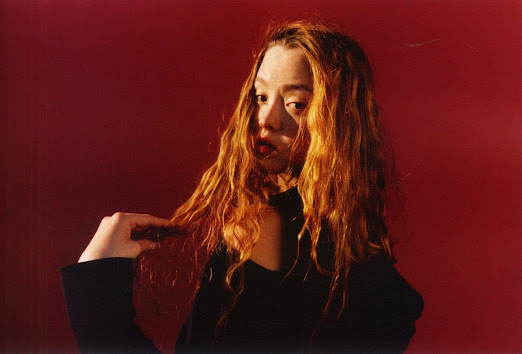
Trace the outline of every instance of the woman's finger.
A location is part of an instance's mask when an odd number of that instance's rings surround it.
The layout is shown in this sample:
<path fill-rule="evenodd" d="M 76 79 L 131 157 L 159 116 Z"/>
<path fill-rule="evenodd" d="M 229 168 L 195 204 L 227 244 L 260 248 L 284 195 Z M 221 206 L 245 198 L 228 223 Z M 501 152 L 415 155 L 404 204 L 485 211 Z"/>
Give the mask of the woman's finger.
<path fill-rule="evenodd" d="M 149 230 L 158 235 L 167 228 L 174 228 L 174 224 L 169 221 L 169 220 L 146 214 L 139 214 L 118 212 L 110 216 L 103 219 L 98 229 L 80 258 L 79 262 L 102 258 L 113 257 L 126 257 L 135 258 L 142 252 L 156 248 L 156 243 L 150 240 L 142 239 L 142 237 L 133 237 L 133 230 Z M 156 240 L 160 239 L 159 235 Z"/>
<path fill-rule="evenodd" d="M 156 227 L 160 228 L 167 227 L 173 227 L 175 224 L 170 221 L 170 220 L 162 218 L 147 214 L 126 213 L 118 212 L 111 217 L 114 218 L 116 223 L 127 223 L 131 229 L 139 228 Z"/>
<path fill-rule="evenodd" d="M 141 239 L 140 240 L 136 240 L 136 241 L 139 245 L 141 249 L 140 253 L 145 251 L 149 251 L 154 249 L 157 248 L 158 244 L 155 242 L 149 240 Z"/>

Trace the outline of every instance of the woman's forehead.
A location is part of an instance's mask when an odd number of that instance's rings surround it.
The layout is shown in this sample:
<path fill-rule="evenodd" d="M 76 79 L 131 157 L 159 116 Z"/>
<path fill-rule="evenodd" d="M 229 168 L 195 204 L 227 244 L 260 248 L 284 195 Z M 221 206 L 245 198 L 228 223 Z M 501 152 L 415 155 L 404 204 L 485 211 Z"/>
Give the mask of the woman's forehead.
<path fill-rule="evenodd" d="M 313 79 L 309 64 L 301 49 L 297 48 L 292 48 L 281 45 L 276 45 L 269 48 L 266 52 L 256 75 L 256 83 L 264 85 L 278 84 L 299 86 L 300 85 L 312 87 Z"/>

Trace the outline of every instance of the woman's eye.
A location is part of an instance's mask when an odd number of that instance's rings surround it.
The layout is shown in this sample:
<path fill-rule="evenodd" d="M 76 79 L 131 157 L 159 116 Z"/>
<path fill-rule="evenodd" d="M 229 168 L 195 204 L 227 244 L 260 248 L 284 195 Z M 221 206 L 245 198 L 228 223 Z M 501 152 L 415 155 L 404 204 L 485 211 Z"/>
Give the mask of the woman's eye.
<path fill-rule="evenodd" d="M 256 95 L 256 101 L 259 103 L 263 103 L 267 101 L 267 100 L 266 96 L 262 95 Z"/>
<path fill-rule="evenodd" d="M 290 103 L 290 106 L 295 109 L 300 111 L 306 108 L 306 103 L 298 102 L 294 102 Z"/>

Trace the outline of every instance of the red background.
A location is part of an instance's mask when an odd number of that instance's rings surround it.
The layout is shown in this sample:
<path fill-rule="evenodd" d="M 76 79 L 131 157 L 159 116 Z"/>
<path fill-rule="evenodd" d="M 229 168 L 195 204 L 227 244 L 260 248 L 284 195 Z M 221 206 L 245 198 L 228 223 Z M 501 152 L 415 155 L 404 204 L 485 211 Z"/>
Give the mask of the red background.
<path fill-rule="evenodd" d="M 57 268 L 76 261 L 103 216 L 119 210 L 151 213 L 167 217 L 191 191 L 201 173 L 216 156 L 217 131 L 232 108 L 264 28 L 271 20 L 294 19 L 319 16 L 339 24 L 364 46 L 374 66 L 379 104 L 395 152 L 405 198 L 405 232 L 395 250 L 399 270 L 424 296 L 425 308 L 409 351 L 522 351 L 521 294 L 521 132 L 521 1 L 261 1 L 164 1 L 151 3 L 139 1 L 2 1 L 0 12 L 1 44 L 1 162 L 2 196 L 0 260 L 1 290 L 0 351 L 72 351 L 76 346 L 66 315 Z"/>

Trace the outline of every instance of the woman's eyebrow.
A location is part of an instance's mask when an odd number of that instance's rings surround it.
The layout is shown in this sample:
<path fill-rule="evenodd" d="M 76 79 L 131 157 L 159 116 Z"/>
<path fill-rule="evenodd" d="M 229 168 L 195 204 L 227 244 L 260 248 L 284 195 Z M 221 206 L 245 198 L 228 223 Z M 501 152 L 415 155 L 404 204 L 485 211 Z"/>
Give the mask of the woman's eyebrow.
<path fill-rule="evenodd" d="M 295 90 L 302 90 L 307 91 L 313 94 L 313 90 L 308 85 L 304 84 L 284 84 L 282 88 L 283 92 L 285 92 Z M 261 77 L 257 77 L 254 82 L 254 86 L 256 84 L 266 85 L 268 83 Z"/>
<path fill-rule="evenodd" d="M 284 92 L 288 91 L 297 90 L 303 90 L 313 93 L 313 91 L 308 85 L 304 84 L 286 84 L 284 85 L 283 86 L 283 90 Z"/>
<path fill-rule="evenodd" d="M 261 77 L 256 77 L 254 81 L 254 85 L 257 84 L 266 84 L 266 80 L 265 80 Z"/>

